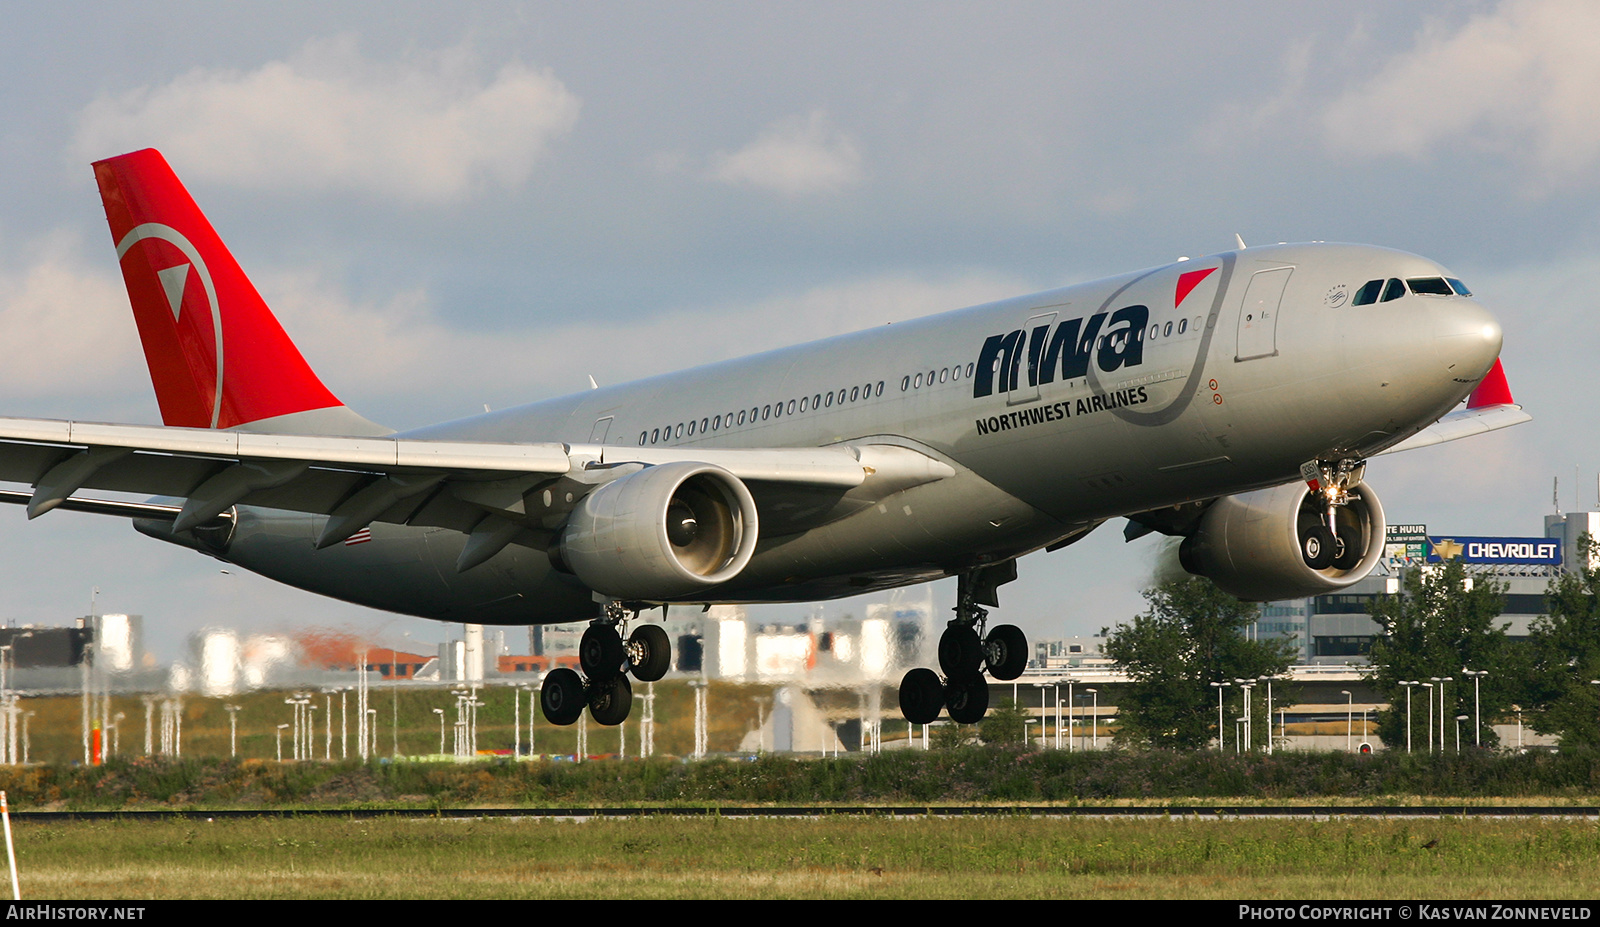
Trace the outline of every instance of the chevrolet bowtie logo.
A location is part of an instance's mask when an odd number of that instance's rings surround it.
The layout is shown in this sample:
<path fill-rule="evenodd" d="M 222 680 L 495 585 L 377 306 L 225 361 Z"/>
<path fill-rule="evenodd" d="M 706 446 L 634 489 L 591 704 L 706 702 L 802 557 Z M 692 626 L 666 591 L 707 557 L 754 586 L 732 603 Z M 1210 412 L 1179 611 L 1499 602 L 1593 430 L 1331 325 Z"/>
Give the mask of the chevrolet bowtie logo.
<path fill-rule="evenodd" d="M 1464 549 L 1463 545 L 1452 539 L 1444 538 L 1432 543 L 1433 548 L 1440 560 L 1450 560 L 1460 557 Z"/>

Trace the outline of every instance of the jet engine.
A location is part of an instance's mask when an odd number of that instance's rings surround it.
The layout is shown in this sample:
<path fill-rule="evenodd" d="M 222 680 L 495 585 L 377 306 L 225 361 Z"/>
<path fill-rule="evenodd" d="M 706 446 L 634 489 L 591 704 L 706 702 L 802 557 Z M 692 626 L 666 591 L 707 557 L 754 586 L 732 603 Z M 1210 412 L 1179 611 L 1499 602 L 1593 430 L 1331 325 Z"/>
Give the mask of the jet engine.
<path fill-rule="evenodd" d="M 568 570 L 596 592 L 622 600 L 658 601 L 683 596 L 736 577 L 749 561 L 757 544 L 757 509 L 748 488 L 729 471 L 711 464 L 685 461 L 652 466 L 609 482 L 584 497 L 567 521 L 558 543 L 559 566 Z"/>
<path fill-rule="evenodd" d="M 1208 577 L 1227 593 L 1246 601 L 1269 601 L 1330 593 L 1351 585 L 1366 576 L 1382 556 L 1385 534 L 1385 518 L 1377 494 L 1363 483 L 1349 490 L 1345 503 L 1333 506 L 1334 527 L 1329 527 L 1325 497 L 1298 483 L 1218 499 L 1205 510 L 1196 528 L 1178 547 L 1179 562 L 1188 573 Z"/>

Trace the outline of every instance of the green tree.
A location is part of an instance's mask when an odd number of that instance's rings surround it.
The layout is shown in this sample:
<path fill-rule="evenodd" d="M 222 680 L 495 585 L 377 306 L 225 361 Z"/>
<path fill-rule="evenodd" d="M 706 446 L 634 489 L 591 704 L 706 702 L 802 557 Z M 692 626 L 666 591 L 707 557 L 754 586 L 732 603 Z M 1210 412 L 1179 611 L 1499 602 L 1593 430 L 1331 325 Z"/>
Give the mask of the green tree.
<path fill-rule="evenodd" d="M 1462 743 L 1473 743 L 1474 685 L 1464 670 L 1492 672 L 1481 684 L 1481 740 L 1486 746 L 1498 743 L 1489 722 L 1510 708 L 1513 700 L 1513 655 L 1506 634 L 1506 624 L 1495 624 L 1505 605 L 1505 586 L 1484 577 L 1468 577 L 1461 563 L 1452 559 L 1439 568 L 1413 569 L 1405 575 L 1402 593 L 1376 598 L 1369 611 L 1381 631 L 1371 650 L 1368 679 L 1391 706 L 1378 713 L 1379 737 L 1392 748 L 1405 748 L 1407 723 L 1407 692 L 1401 681 L 1421 683 L 1449 678 L 1449 682 L 1413 689 L 1412 726 L 1413 743 L 1426 750 L 1430 697 L 1434 719 L 1440 717 L 1439 692 L 1443 688 L 1445 729 L 1435 734 L 1437 744 L 1452 742 L 1455 716 L 1466 715 L 1469 719 L 1462 727 Z"/>
<path fill-rule="evenodd" d="M 932 749 L 944 751 L 953 750 L 966 746 L 973 742 L 973 738 L 971 726 L 961 725 L 950 720 L 933 726 L 929 736 L 929 744 Z"/>
<path fill-rule="evenodd" d="M 1590 681 L 1600 678 L 1600 568 L 1595 565 L 1595 540 L 1586 534 L 1579 541 L 1577 555 L 1581 568 L 1553 579 L 1547 593 L 1547 615 L 1536 620 L 1530 630 L 1531 669 L 1524 677 L 1527 681 L 1526 708 L 1533 709 L 1527 720 L 1535 731 L 1558 736 L 1563 747 L 1600 745 L 1600 687 Z"/>
<path fill-rule="evenodd" d="M 1013 700 L 1008 698 L 1003 700 L 984 717 L 979 726 L 979 736 L 986 743 L 1001 745 L 1025 746 L 1027 712 Z"/>
<path fill-rule="evenodd" d="M 1228 596 L 1207 579 L 1191 578 L 1162 584 L 1143 593 L 1150 607 L 1131 622 L 1102 632 L 1107 638 L 1106 653 L 1126 671 L 1132 681 L 1118 693 L 1118 740 L 1162 747 L 1199 749 L 1216 735 L 1218 695 L 1211 683 L 1280 675 L 1286 671 L 1294 648 L 1283 640 L 1251 641 L 1242 632 L 1259 614 L 1258 607 Z M 1264 744 L 1272 729 L 1263 698 L 1253 701 L 1255 741 Z M 1274 697 L 1288 699 L 1287 685 L 1274 690 Z M 1227 718 L 1237 717 L 1242 706 L 1229 708 Z M 1241 697 L 1235 694 L 1229 699 L 1237 703 Z"/>

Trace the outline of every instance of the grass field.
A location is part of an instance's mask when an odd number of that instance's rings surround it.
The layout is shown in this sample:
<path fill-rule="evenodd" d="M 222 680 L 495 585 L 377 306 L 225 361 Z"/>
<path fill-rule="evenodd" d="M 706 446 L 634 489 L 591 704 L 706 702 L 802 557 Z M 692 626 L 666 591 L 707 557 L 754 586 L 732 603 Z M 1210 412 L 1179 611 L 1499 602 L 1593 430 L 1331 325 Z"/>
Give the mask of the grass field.
<path fill-rule="evenodd" d="M 1396 820 L 1268 821 L 1039 819 L 996 817 L 944 820 L 837 817 L 807 820 L 717 819 L 415 821 L 327 819 L 20 824 L 16 830 L 24 899 L 539 899 L 772 898 L 1337 899 L 1587 899 L 1600 883 L 1600 826 L 1570 821 Z"/>

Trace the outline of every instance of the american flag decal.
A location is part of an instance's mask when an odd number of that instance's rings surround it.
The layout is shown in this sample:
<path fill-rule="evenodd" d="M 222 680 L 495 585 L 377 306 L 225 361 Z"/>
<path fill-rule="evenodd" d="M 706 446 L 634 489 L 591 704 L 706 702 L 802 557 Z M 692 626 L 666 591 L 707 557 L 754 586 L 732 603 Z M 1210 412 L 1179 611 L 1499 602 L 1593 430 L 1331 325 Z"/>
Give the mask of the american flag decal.
<path fill-rule="evenodd" d="M 353 535 L 344 542 L 346 546 L 351 546 L 372 541 L 372 535 L 370 527 L 360 529 Z"/>

